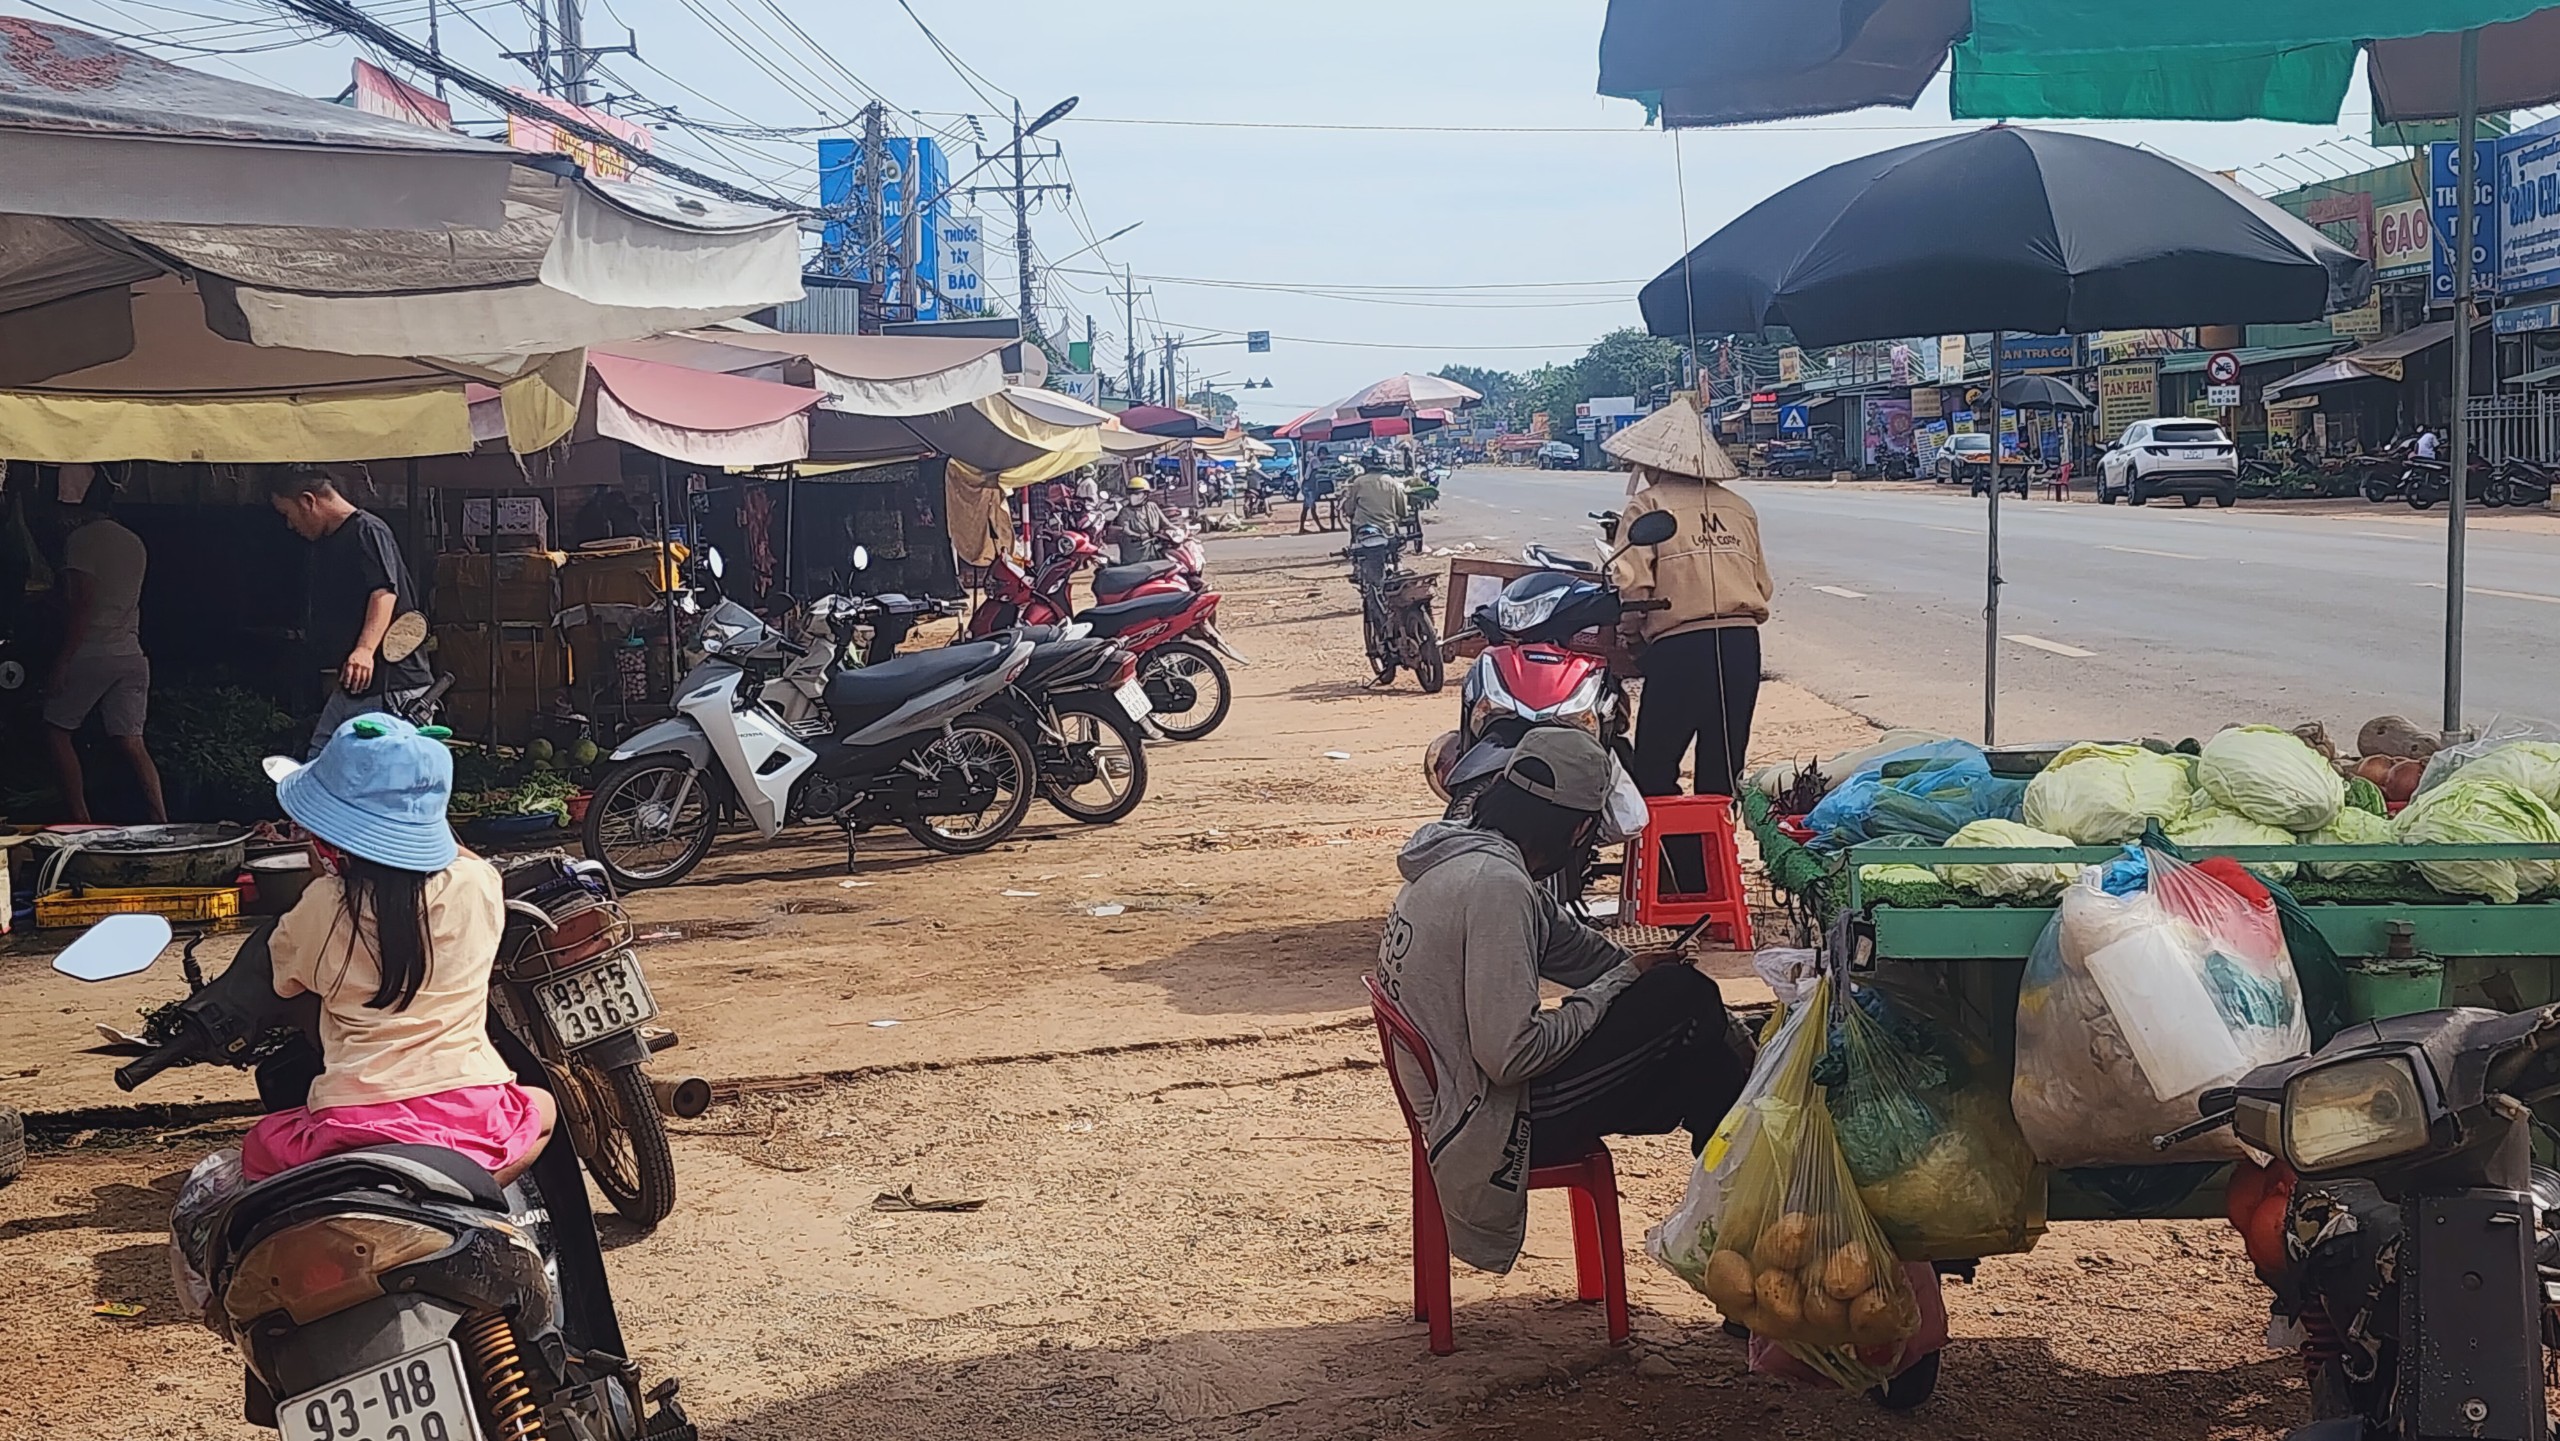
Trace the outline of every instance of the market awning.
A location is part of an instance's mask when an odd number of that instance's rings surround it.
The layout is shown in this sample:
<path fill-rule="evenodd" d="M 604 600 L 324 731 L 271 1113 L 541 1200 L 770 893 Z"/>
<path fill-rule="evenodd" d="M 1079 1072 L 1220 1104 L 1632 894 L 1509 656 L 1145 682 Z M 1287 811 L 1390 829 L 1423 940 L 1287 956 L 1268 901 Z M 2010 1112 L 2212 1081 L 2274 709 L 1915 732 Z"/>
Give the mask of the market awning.
<path fill-rule="evenodd" d="M 1006 387 L 1001 357 L 1007 341 L 969 338 L 795 334 L 742 328 L 695 332 L 695 338 L 785 352 L 803 357 L 814 367 L 816 387 L 824 393 L 826 410 L 868 417 L 931 416 L 996 394 Z"/>
<path fill-rule="evenodd" d="M 2560 380 L 2560 365 L 2552 365 L 2507 378 L 2501 383 L 2510 385 L 2531 386 L 2546 384 Z"/>
<path fill-rule="evenodd" d="M 1001 484 L 1006 490 L 1055 476 L 1102 458 L 1104 429 L 1097 425 L 1061 425 L 1028 411 L 1004 394 L 995 394 L 932 414 L 888 416 L 856 415 L 824 403 L 811 417 L 810 459 L 848 462 L 905 459 L 938 453 L 971 472 L 972 483 Z"/>
<path fill-rule="evenodd" d="M 2407 358 L 2451 340 L 2454 328 L 2451 320 L 2427 322 L 2400 335 L 2379 341 L 2267 386 L 2263 394 L 2268 402 L 2341 384 L 2367 380 L 2398 382 L 2404 378 Z"/>
<path fill-rule="evenodd" d="M 288 225 L 347 229 L 491 228 L 501 223 L 510 175 L 528 157 L 503 146 L 184 68 L 70 27 L 0 15 L 0 146 L 8 156 L 3 208 L 15 214 L 76 220 L 199 225 Z"/>
<path fill-rule="evenodd" d="M 1018 407 L 1051 423 L 1066 426 L 1091 426 L 1110 427 L 1116 423 L 1111 413 L 1059 392 L 1022 386 L 1008 386 L 1004 394 Z"/>
<path fill-rule="evenodd" d="M 2260 347 L 2241 347 L 2233 351 L 2244 370 L 2255 366 L 2286 361 L 2320 358 L 2334 354 L 2343 341 L 2329 341 L 2286 346 Z M 2215 352 L 2188 350 L 2161 357 L 2158 373 L 2165 375 L 2193 373 L 2205 370 Z"/>
<path fill-rule="evenodd" d="M 669 334 L 595 347 L 595 351 L 694 370 L 747 377 L 787 385 L 812 385 L 813 367 L 805 358 L 788 350 Z M 752 341 L 752 336 L 740 336 L 739 342 Z"/>
<path fill-rule="evenodd" d="M 653 453 L 689 463 L 727 467 L 783 464 L 808 456 L 809 414 L 822 399 L 815 390 L 595 352 L 587 361 L 595 381 L 596 427 L 599 436 L 625 441 Z"/>

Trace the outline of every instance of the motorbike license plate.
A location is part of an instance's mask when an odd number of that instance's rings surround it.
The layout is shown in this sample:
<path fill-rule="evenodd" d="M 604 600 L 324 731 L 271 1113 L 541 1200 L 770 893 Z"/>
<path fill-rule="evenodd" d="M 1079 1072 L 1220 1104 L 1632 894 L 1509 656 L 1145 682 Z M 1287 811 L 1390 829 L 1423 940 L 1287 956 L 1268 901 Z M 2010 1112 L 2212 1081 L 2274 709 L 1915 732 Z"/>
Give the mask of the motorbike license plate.
<path fill-rule="evenodd" d="M 286 1400 L 277 1407 L 277 1423 L 284 1441 L 477 1441 L 481 1434 L 464 1380 L 458 1346 L 449 1339 Z"/>
<path fill-rule="evenodd" d="M 1115 689 L 1114 696 L 1121 708 L 1132 722 L 1142 722 L 1152 713 L 1152 704 L 1142 684 L 1132 678 Z"/>
<path fill-rule="evenodd" d="M 584 968 L 543 980 L 534 986 L 534 995 L 562 1045 L 574 1049 L 628 1030 L 654 1017 L 658 1012 L 635 957 L 625 950 Z"/>

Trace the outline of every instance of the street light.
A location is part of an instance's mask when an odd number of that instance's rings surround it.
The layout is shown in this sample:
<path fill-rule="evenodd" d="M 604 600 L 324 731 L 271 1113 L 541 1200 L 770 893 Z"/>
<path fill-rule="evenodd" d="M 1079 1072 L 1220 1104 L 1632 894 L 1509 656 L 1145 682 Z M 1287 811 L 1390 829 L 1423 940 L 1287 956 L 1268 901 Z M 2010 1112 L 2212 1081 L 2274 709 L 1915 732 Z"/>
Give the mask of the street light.
<path fill-rule="evenodd" d="M 1027 138 L 1063 118 L 1079 105 L 1080 97 L 1069 96 L 1046 111 L 1021 132 L 1021 138 Z"/>
<path fill-rule="evenodd" d="M 1066 261 L 1078 258 L 1132 232 L 1144 224 L 1143 220 L 1130 224 L 1107 236 L 1103 237 L 1060 259 L 1048 262 L 1050 268 L 1054 270 L 1064 265 Z"/>

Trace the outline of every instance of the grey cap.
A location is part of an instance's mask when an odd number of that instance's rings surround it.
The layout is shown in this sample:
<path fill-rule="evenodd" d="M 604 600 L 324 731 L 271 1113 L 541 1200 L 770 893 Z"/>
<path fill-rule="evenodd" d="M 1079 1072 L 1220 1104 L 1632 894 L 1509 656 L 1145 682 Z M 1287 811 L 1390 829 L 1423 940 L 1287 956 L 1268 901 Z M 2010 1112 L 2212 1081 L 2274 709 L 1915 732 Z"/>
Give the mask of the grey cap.
<path fill-rule="evenodd" d="M 1590 734 L 1572 727 L 1548 725 L 1531 729 L 1515 748 L 1502 774 L 1508 781 L 1528 793 L 1567 809 L 1597 813 L 1605 808 L 1611 787 L 1610 754 Z"/>

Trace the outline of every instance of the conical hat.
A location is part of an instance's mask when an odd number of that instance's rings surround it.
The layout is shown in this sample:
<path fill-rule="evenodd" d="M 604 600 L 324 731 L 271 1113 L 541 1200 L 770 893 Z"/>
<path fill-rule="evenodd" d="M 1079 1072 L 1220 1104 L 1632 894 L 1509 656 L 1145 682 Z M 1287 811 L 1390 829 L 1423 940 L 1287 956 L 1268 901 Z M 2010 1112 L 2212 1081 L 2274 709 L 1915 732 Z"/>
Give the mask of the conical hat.
<path fill-rule="evenodd" d="M 1670 473 L 1717 481 L 1738 478 L 1739 470 L 1712 437 L 1692 394 L 1677 393 L 1668 405 L 1605 440 L 1601 449 L 1616 459 Z"/>

